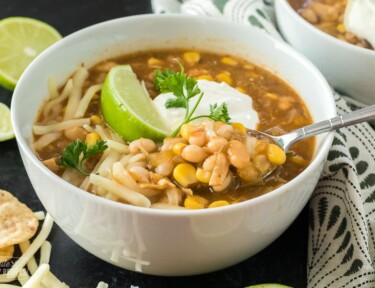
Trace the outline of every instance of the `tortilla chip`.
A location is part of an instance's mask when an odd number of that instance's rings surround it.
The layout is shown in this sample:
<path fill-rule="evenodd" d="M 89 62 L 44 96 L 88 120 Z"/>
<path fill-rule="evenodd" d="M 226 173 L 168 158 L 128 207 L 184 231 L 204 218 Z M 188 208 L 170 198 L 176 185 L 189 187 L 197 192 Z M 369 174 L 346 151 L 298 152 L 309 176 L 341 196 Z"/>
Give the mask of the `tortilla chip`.
<path fill-rule="evenodd" d="M 13 258 L 14 248 L 14 247 L 12 244 L 11 246 L 3 247 L 5 248 L 0 248 L 0 263 L 5 262 Z"/>
<path fill-rule="evenodd" d="M 39 222 L 30 209 L 26 205 L 19 202 L 18 199 L 8 192 L 0 189 L 0 248 L 2 248 L 16 244 L 20 243 L 33 237 L 37 230 Z"/>

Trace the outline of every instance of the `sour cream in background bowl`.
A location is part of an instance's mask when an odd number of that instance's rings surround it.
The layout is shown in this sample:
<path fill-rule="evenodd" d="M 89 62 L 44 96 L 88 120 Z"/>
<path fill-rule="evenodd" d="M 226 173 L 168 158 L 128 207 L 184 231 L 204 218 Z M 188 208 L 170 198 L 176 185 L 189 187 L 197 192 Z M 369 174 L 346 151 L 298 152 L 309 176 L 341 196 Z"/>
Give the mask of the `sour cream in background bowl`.
<path fill-rule="evenodd" d="M 356 100 L 365 104 L 375 104 L 375 50 L 367 49 L 350 44 L 329 35 L 315 27 L 300 16 L 291 6 L 287 0 L 277 0 L 275 3 L 277 22 L 280 30 L 286 41 L 311 60 L 320 70 L 333 87 Z M 375 13 L 375 10 L 363 9 L 370 5 L 371 8 L 373 4 L 370 0 L 363 1 L 354 0 L 349 3 L 351 11 L 346 11 L 345 22 L 349 23 L 350 28 L 355 29 L 360 36 L 365 37 L 369 35 L 375 35 L 374 27 L 372 21 L 375 14 L 367 20 L 359 16 L 365 11 L 367 16 L 368 13 Z M 363 30 L 365 26 L 369 30 Z M 361 4 L 356 3 L 362 1 Z"/>
<path fill-rule="evenodd" d="M 330 118 L 336 115 L 335 103 L 329 85 L 315 66 L 293 49 L 256 28 L 220 20 L 203 17 L 164 15 L 144 15 L 118 19 L 91 26 L 66 37 L 41 54 L 27 69 L 19 81 L 12 98 L 12 121 L 22 159 L 35 191 L 47 211 L 70 238 L 92 254 L 110 263 L 126 269 L 154 275 L 177 276 L 199 274 L 218 270 L 240 262 L 259 252 L 281 235 L 297 217 L 308 201 L 317 183 L 333 139 L 333 133 L 317 136 L 315 151 L 311 164 L 296 178 L 271 192 L 256 198 L 229 206 L 202 210 L 161 210 L 132 206 L 102 198 L 75 187 L 52 172 L 39 161 L 32 148 L 32 127 L 48 91 L 48 79 L 55 74 L 57 83 L 62 84 L 81 63 L 88 67 L 121 54 L 165 48 L 196 49 L 237 56 L 274 72 L 290 85 L 303 98 L 315 122 Z"/>

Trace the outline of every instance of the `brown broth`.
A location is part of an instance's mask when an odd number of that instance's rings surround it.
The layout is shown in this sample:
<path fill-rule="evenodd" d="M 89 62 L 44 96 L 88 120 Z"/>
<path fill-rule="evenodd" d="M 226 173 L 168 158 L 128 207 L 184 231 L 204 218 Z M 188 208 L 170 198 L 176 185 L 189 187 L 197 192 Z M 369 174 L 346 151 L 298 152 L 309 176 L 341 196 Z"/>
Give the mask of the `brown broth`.
<path fill-rule="evenodd" d="M 102 62 L 89 69 L 90 74 L 84 86 L 84 91 L 92 85 L 103 82 L 108 71 L 113 65 L 130 64 L 138 79 L 144 81 L 149 93 L 153 98 L 158 95 L 153 84 L 153 77 L 156 70 L 168 68 L 176 71 L 180 70 L 179 62 L 183 65 L 186 73 L 194 77 L 210 77 L 219 83 L 220 73 L 228 75 L 231 80 L 229 84 L 244 93 L 251 96 L 253 103 L 253 108 L 258 112 L 259 120 L 258 130 L 269 131 L 275 134 L 293 130 L 312 123 L 312 118 L 305 104 L 296 92 L 281 79 L 274 74 L 262 68 L 241 59 L 229 56 L 234 62 L 230 65 L 222 62 L 225 55 L 220 55 L 200 51 L 200 59 L 197 63 L 191 64 L 184 60 L 183 53 L 186 51 L 176 50 L 156 51 L 144 52 L 128 55 Z M 219 199 L 228 199 L 230 203 L 243 201 L 269 192 L 300 174 L 309 164 L 313 156 L 315 141 L 313 137 L 293 145 L 291 150 L 300 161 L 295 161 L 296 157 L 289 158 L 282 168 L 278 177 L 260 185 L 231 189 L 225 193 L 213 193 L 205 189 L 198 189 L 194 192 L 207 198 L 210 202 Z M 41 161 L 53 158 L 58 159 L 64 147 L 71 141 L 64 136 L 36 153 Z M 99 95 L 97 95 L 92 102 L 85 116 L 101 115 L 99 103 Z M 40 113 L 36 124 L 47 124 L 51 121 L 43 117 L 43 113 Z M 63 108 L 58 114 L 57 119 L 61 120 L 63 113 Z M 61 175 L 64 169 L 61 169 L 55 173 Z M 149 66 L 149 62 L 157 63 Z M 66 100 L 62 106 L 66 106 Z"/>

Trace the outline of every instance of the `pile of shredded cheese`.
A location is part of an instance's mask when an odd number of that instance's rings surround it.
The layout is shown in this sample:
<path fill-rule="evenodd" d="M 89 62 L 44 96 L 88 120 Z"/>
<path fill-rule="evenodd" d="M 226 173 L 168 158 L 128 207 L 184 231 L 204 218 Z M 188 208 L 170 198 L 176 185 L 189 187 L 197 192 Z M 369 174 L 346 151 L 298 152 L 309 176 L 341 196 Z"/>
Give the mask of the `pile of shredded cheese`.
<path fill-rule="evenodd" d="M 49 263 L 50 259 L 52 245 L 47 239 L 52 229 L 53 223 L 53 219 L 49 214 L 45 215 L 44 212 L 35 212 L 34 214 L 37 219 L 41 221 L 44 220 L 41 230 L 31 243 L 27 240 L 19 244 L 22 254 L 9 270 L 4 274 L 0 274 L 0 288 L 14 288 L 18 287 L 31 288 L 69 288 L 69 286 L 63 282 L 62 282 L 51 272 Z M 99 281 L 97 288 L 108 288 L 108 284 Z M 36 260 L 35 255 L 38 251 L 40 252 L 39 263 Z M 20 285 L 6 284 L 7 283 L 16 282 L 18 281 Z"/>

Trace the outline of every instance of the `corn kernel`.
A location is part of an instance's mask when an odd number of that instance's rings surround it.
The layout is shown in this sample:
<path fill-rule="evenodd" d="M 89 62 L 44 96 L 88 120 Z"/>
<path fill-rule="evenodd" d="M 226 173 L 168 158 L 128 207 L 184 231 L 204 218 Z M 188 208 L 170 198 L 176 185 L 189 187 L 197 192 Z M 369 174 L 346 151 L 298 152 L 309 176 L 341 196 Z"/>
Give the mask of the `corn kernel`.
<path fill-rule="evenodd" d="M 212 208 L 226 206 L 231 204 L 228 201 L 224 200 L 217 200 L 219 201 L 215 201 L 211 203 L 208 207 L 208 208 Z"/>
<path fill-rule="evenodd" d="M 247 129 L 246 128 L 243 124 L 238 122 L 235 122 L 231 124 L 234 129 L 242 133 L 246 133 Z"/>
<path fill-rule="evenodd" d="M 191 65 L 193 65 L 200 61 L 200 53 L 195 51 L 189 51 L 191 52 L 187 52 L 183 53 L 183 57 L 184 61 L 185 61 Z"/>
<path fill-rule="evenodd" d="M 173 172 L 173 176 L 174 178 L 178 183 L 179 184 L 184 187 L 187 187 L 197 182 L 196 173 L 196 169 L 193 165 L 186 163 L 180 163 L 174 168 Z"/>
<path fill-rule="evenodd" d="M 191 132 L 195 127 L 194 125 L 190 124 L 185 124 L 181 127 L 180 132 L 181 136 L 186 140 L 188 140 L 190 137 L 192 133 Z"/>
<path fill-rule="evenodd" d="M 173 147 L 173 149 L 172 149 L 174 153 L 179 155 L 181 154 L 183 149 L 188 145 L 184 143 L 176 143 Z"/>
<path fill-rule="evenodd" d="M 99 125 L 103 123 L 103 119 L 97 115 L 92 115 L 90 118 L 91 123 L 94 124 Z"/>
<path fill-rule="evenodd" d="M 201 75 L 196 78 L 199 80 L 204 80 L 213 81 L 213 77 L 211 75 L 207 74 L 203 75 Z"/>
<path fill-rule="evenodd" d="M 202 209 L 206 207 L 208 203 L 208 200 L 200 196 L 196 195 L 191 195 L 187 197 L 184 202 L 184 207 L 190 209 Z"/>
<path fill-rule="evenodd" d="M 102 140 L 101 139 L 98 133 L 94 132 L 87 134 L 85 143 L 86 141 L 87 146 L 91 147 L 92 146 L 98 141 Z"/>
<path fill-rule="evenodd" d="M 163 63 L 163 61 L 153 57 L 152 57 L 148 59 L 148 66 L 161 66 Z"/>
<path fill-rule="evenodd" d="M 238 63 L 238 61 L 230 57 L 222 57 L 221 60 L 222 63 L 228 65 L 232 66 L 236 66 Z"/>
<path fill-rule="evenodd" d="M 210 179 L 211 179 L 212 173 L 211 171 L 207 171 L 201 168 L 198 168 L 196 172 L 196 176 L 197 180 L 203 183 L 209 183 Z"/>
<path fill-rule="evenodd" d="M 248 70 L 252 70 L 256 68 L 252 65 L 250 64 L 246 64 L 242 67 Z"/>
<path fill-rule="evenodd" d="M 237 90 L 241 93 L 246 94 L 246 90 L 244 88 L 240 87 L 236 87 L 236 91 Z"/>
<path fill-rule="evenodd" d="M 288 160 L 289 161 L 296 164 L 303 165 L 307 165 L 308 163 L 304 158 L 298 155 L 294 155 L 296 156 L 289 157 Z"/>
<path fill-rule="evenodd" d="M 273 93 L 268 93 L 264 94 L 264 96 L 272 100 L 277 100 L 278 99 L 278 95 Z"/>
<path fill-rule="evenodd" d="M 336 29 L 341 33 L 345 33 L 346 31 L 345 25 L 342 23 L 341 23 L 337 25 Z"/>
<path fill-rule="evenodd" d="M 251 79 L 255 79 L 259 77 L 259 74 L 255 73 L 257 72 L 250 71 L 252 72 L 247 72 L 246 75 Z"/>
<path fill-rule="evenodd" d="M 229 73 L 222 72 L 222 73 L 217 74 L 216 77 L 219 81 L 227 83 L 228 85 L 232 85 L 232 81 L 233 82 L 231 77 Z"/>
<path fill-rule="evenodd" d="M 267 153 L 267 157 L 270 162 L 277 165 L 282 165 L 286 160 L 286 155 L 284 151 L 278 146 L 274 144 L 269 144 L 268 146 Z"/>

